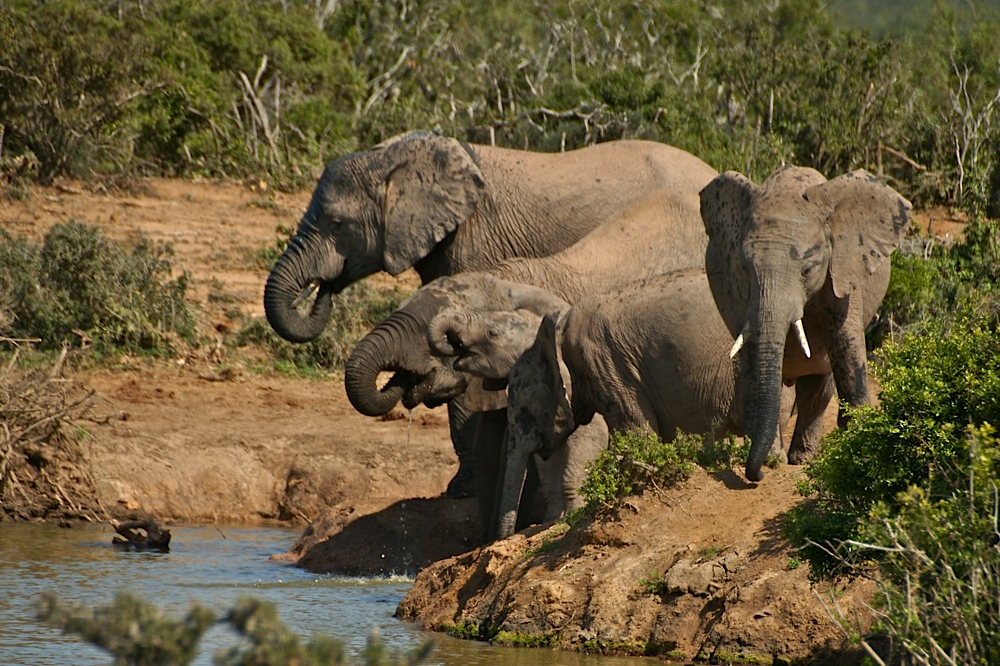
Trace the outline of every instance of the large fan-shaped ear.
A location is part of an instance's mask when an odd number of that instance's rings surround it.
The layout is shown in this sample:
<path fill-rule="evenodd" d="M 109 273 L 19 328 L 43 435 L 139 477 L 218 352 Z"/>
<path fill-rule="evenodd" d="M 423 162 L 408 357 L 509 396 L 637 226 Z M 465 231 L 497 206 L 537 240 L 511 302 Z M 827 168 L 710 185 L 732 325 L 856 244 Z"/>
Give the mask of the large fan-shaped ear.
<path fill-rule="evenodd" d="M 829 268 L 835 295 L 840 298 L 859 287 L 889 256 L 898 245 L 906 231 L 909 221 L 910 202 L 865 170 L 857 170 L 807 189 L 805 197 L 826 215 L 831 234 L 832 254 Z"/>
<path fill-rule="evenodd" d="M 744 274 L 746 270 L 741 255 L 743 237 L 746 232 L 746 223 L 757 187 L 748 178 L 736 172 L 730 171 L 716 177 L 700 193 L 701 214 L 709 240 L 706 252 L 706 269 L 713 294 L 720 312 L 734 336 L 745 321 L 749 295 L 749 283 Z"/>
<path fill-rule="evenodd" d="M 385 143 L 376 150 L 385 151 L 379 156 L 381 191 L 374 194 L 381 202 L 384 231 L 384 267 L 392 275 L 398 274 L 429 254 L 438 243 L 474 214 L 486 184 L 482 174 L 469 152 L 457 140 L 419 133 Z"/>

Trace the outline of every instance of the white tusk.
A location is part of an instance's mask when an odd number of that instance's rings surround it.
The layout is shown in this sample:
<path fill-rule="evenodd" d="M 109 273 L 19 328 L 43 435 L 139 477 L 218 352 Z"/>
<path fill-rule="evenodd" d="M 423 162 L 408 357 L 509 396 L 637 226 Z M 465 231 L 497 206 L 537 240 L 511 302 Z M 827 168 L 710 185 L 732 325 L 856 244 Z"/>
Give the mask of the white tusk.
<path fill-rule="evenodd" d="M 809 346 L 801 319 L 797 319 L 793 324 L 793 328 L 806 357 L 811 358 L 811 351 Z"/>
<path fill-rule="evenodd" d="M 311 280 L 306 286 L 294 300 L 293 299 L 292 308 L 297 308 L 304 302 L 311 298 L 318 291 L 320 284 L 318 280 Z"/>
<path fill-rule="evenodd" d="M 748 320 L 743 326 L 732 347 L 729 355 L 730 359 L 734 358 L 736 356 L 743 346 L 745 341 L 745 337 L 749 330 L 750 325 Z"/>

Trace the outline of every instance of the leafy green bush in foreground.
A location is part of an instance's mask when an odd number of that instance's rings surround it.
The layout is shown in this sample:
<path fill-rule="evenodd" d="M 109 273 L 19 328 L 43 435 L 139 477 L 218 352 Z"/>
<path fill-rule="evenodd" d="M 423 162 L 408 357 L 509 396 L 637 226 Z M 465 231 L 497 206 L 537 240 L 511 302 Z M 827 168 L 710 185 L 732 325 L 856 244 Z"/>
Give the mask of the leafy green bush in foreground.
<path fill-rule="evenodd" d="M 76 634 L 85 640 L 112 653 L 116 664 L 145 666 L 189 664 L 197 657 L 199 640 L 217 620 L 212 611 L 197 605 L 181 620 L 166 617 L 153 605 L 126 593 L 119 593 L 111 605 L 90 610 L 79 607 L 65 607 L 55 596 L 48 594 L 43 597 L 39 619 L 68 633 Z M 281 622 L 273 604 L 247 597 L 239 600 L 221 621 L 229 624 L 246 640 L 242 645 L 215 655 L 213 663 L 223 666 L 307 666 L 336 665 L 348 663 L 342 643 L 322 634 L 305 644 Z M 429 642 L 409 653 L 401 655 L 388 651 L 373 635 L 362 656 L 364 666 L 409 665 L 424 662 L 433 645 Z"/>
<path fill-rule="evenodd" d="M 849 425 L 826 436 L 822 450 L 806 470 L 808 481 L 802 489 L 814 502 L 793 512 L 789 520 L 793 537 L 823 543 L 855 539 L 872 516 L 871 511 L 883 503 L 882 513 L 897 505 L 897 495 L 916 485 L 940 497 L 935 471 L 968 459 L 970 445 L 965 435 L 968 428 L 1000 422 L 1000 296 L 991 291 L 967 298 L 951 320 L 932 320 L 925 335 L 912 335 L 883 348 L 883 363 L 873 369 L 881 387 L 880 406 L 854 409 Z M 805 551 L 814 557 L 814 571 L 826 571 L 833 563 L 813 548 Z"/>
<path fill-rule="evenodd" d="M 96 352 L 106 354 L 121 351 L 132 353 L 170 354 L 176 337 L 191 339 L 194 332 L 194 318 L 186 303 L 187 274 L 171 279 L 171 249 L 141 238 L 130 250 L 106 239 L 98 228 L 70 222 L 52 227 L 41 245 L 0 230 L 0 301 L 10 303 L 15 319 L 7 335 L 14 338 L 38 338 L 41 349 L 57 349 L 63 344 L 77 347 L 89 342 Z"/>
<path fill-rule="evenodd" d="M 689 478 L 694 471 L 694 461 L 702 446 L 703 437 L 679 433 L 673 442 L 664 442 L 654 433 L 647 431 L 612 432 L 607 448 L 588 466 L 587 477 L 579 490 L 589 511 L 612 505 L 619 499 L 648 487 L 666 486 Z"/>
<path fill-rule="evenodd" d="M 854 547 L 860 551 L 880 554 L 880 594 L 876 601 L 876 618 L 879 628 L 890 635 L 900 650 L 919 664 L 1000 664 L 1000 543 L 997 478 L 1000 473 L 1000 444 L 991 425 L 977 428 L 969 428 L 964 439 L 968 454 L 938 468 L 930 490 L 915 485 L 897 497 L 898 506 L 892 511 L 882 504 L 873 512 Z"/>

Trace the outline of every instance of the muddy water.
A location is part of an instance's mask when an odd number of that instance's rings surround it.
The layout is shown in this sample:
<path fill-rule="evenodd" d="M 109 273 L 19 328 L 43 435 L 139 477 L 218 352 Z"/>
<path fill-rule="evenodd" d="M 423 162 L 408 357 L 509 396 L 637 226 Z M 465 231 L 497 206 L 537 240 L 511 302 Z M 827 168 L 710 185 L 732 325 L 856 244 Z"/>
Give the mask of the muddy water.
<path fill-rule="evenodd" d="M 365 579 L 318 576 L 268 559 L 270 555 L 286 551 L 298 533 L 287 529 L 198 526 L 174 526 L 170 553 L 128 553 L 111 548 L 112 530 L 104 526 L 81 526 L 65 529 L 53 526 L 0 524 L 0 665 L 109 664 L 109 654 L 37 622 L 34 617 L 40 594 L 51 591 L 64 601 L 94 605 L 109 604 L 117 591 L 128 590 L 152 601 L 167 612 L 180 617 L 196 602 L 223 614 L 239 596 L 250 595 L 276 602 L 282 620 L 304 637 L 323 632 L 341 639 L 356 656 L 374 628 L 384 642 L 396 649 L 411 649 L 431 637 L 436 645 L 428 664 L 475 666 L 621 666 L 659 663 L 648 659 L 612 659 L 539 649 L 502 649 L 423 632 L 391 616 L 412 582 L 407 578 Z M 204 636 L 197 664 L 210 664 L 214 652 L 237 645 L 235 635 L 219 626 Z"/>

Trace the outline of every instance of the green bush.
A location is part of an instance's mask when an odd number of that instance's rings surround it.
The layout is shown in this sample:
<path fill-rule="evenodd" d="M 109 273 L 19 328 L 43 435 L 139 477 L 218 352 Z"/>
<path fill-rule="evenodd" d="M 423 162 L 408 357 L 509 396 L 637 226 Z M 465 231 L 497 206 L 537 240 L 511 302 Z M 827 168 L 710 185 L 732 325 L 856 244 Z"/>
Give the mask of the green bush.
<path fill-rule="evenodd" d="M 887 337 L 899 338 L 906 333 L 922 333 L 934 320 L 951 318 L 960 305 L 973 291 L 989 289 L 1000 281 L 1000 220 L 990 220 L 975 215 L 966 226 L 964 236 L 959 242 L 945 243 L 924 239 L 906 239 L 900 249 L 891 256 L 892 272 L 889 286 L 875 322 L 868 330 L 868 348 L 878 347 Z"/>
<path fill-rule="evenodd" d="M 76 635 L 114 655 L 116 664 L 155 665 L 189 664 L 196 658 L 201 637 L 217 621 L 213 612 L 198 604 L 181 620 L 166 617 L 152 604 L 127 593 L 119 593 L 111 605 L 91 610 L 78 606 L 67 607 L 51 594 L 44 595 L 38 619 Z M 330 666 L 348 663 L 343 646 L 338 640 L 320 634 L 306 644 L 281 621 L 273 604 L 245 596 L 221 620 L 230 625 L 245 639 L 242 644 L 214 657 L 213 662 L 220 666 Z M 368 666 L 411 665 L 423 662 L 433 646 L 429 641 L 410 653 L 400 654 L 388 650 L 373 634 L 362 656 L 362 664 Z"/>
<path fill-rule="evenodd" d="M 300 374 L 314 374 L 317 370 L 330 371 L 342 369 L 354 345 L 375 326 L 395 311 L 408 295 L 406 290 L 396 285 L 385 287 L 373 287 L 367 280 L 354 284 L 332 298 L 332 308 L 328 325 L 316 339 L 302 344 L 290 343 L 276 334 L 264 318 L 259 317 L 250 320 L 237 335 L 235 342 L 236 346 L 258 345 L 268 349 L 272 352 L 276 368 L 290 371 Z"/>
<path fill-rule="evenodd" d="M 593 510 L 610 507 L 622 498 L 632 494 L 641 493 L 643 489 L 669 486 L 689 478 L 695 468 L 694 461 L 702 447 L 703 437 L 678 432 L 674 442 L 664 442 L 654 433 L 648 431 L 612 432 L 608 446 L 588 467 L 587 476 L 580 489 L 581 496 L 585 499 L 587 508 Z"/>
<path fill-rule="evenodd" d="M 925 664 L 1000 664 L 1000 543 L 997 478 L 1000 474 L 1000 444 L 991 425 L 969 427 L 963 438 L 964 450 L 935 466 L 929 482 L 898 494 L 892 506 L 880 502 L 870 514 L 853 546 L 861 555 L 878 557 L 879 591 L 873 606 L 877 632 L 890 636 L 898 661 Z"/>
<path fill-rule="evenodd" d="M 566 1 L 515 0 L 471 5 L 461 0 L 433 0 L 417 3 L 320 3 L 280 0 L 166 0 L 154 3 L 13 0 L 0 4 L 0 170 L 13 194 L 19 177 L 31 172 L 45 183 L 59 175 L 207 174 L 215 176 L 265 176 L 285 188 L 309 184 L 322 163 L 406 130 L 429 129 L 454 137 L 515 148 L 556 151 L 623 137 L 668 142 L 697 154 L 719 170 L 736 169 L 759 181 L 784 162 L 814 166 L 829 177 L 860 166 L 880 175 L 917 204 L 941 201 L 995 216 L 1000 215 L 1000 128 L 995 121 L 1000 83 L 997 13 L 939 2 L 933 11 L 907 15 L 920 24 L 904 36 L 873 36 L 848 27 L 819 0 L 784 0 L 780 3 L 604 0 Z"/>
<path fill-rule="evenodd" d="M 892 505 L 896 495 L 915 485 L 926 487 L 934 469 L 969 455 L 964 435 L 969 426 L 1000 422 L 1000 299 L 993 291 L 967 297 L 951 319 L 930 321 L 924 334 L 905 336 L 901 342 L 888 344 L 881 350 L 882 361 L 872 369 L 881 387 L 880 406 L 853 409 L 848 427 L 836 430 L 826 437 L 821 451 L 806 469 L 808 480 L 802 489 L 814 502 L 792 514 L 790 524 L 794 537 L 824 543 L 855 538 L 871 509 L 881 502 Z M 816 569 L 825 571 L 830 563 L 822 553 L 814 551 Z"/>
<path fill-rule="evenodd" d="M 106 239 L 98 228 L 71 222 L 53 226 L 41 245 L 0 231 L 0 293 L 13 304 L 14 321 L 9 336 L 16 338 L 40 338 L 40 349 L 57 349 L 63 344 L 77 347 L 87 343 L 99 354 L 122 352 L 164 355 L 174 352 L 176 338 L 192 339 L 195 322 L 185 299 L 188 280 L 186 273 L 171 279 L 171 249 L 167 246 L 156 246 L 146 239 L 139 239 L 130 250 Z"/>

